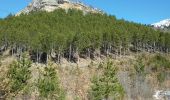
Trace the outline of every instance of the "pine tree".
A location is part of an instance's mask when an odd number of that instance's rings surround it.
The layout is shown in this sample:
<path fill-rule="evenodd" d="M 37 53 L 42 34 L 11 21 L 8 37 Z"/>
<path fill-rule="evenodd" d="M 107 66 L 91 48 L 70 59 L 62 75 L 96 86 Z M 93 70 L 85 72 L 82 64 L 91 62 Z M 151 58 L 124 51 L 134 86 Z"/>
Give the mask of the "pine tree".
<path fill-rule="evenodd" d="M 29 69 L 31 66 L 31 62 L 28 60 L 23 56 L 22 60 L 15 62 L 13 64 L 12 63 L 8 72 L 8 77 L 10 80 L 10 84 L 9 82 L 10 86 L 10 91 L 14 93 L 16 93 L 20 91 L 25 88 L 28 84 L 28 81 L 31 77 L 31 71 Z"/>
<path fill-rule="evenodd" d="M 56 72 L 55 69 L 50 66 L 46 67 L 45 66 L 45 71 L 42 76 L 42 77 L 39 78 L 37 86 L 40 93 L 40 95 L 43 99 L 44 98 L 52 100 L 65 100 L 65 95 L 64 91 L 61 87 L 59 83 L 59 80 Z"/>
<path fill-rule="evenodd" d="M 94 76 L 92 80 L 92 82 L 90 94 L 90 99 L 93 100 L 111 100 L 116 99 L 121 100 L 124 95 L 124 90 L 120 83 L 119 82 L 117 77 L 116 76 L 117 68 L 112 64 L 114 63 L 108 60 L 107 62 L 99 66 L 102 68 L 101 74 L 97 75 Z"/>
<path fill-rule="evenodd" d="M 169 53 L 170 51 L 169 33 L 167 33 L 152 29 L 150 26 L 140 24 L 123 20 L 118 20 L 113 16 L 105 14 L 88 13 L 84 15 L 82 11 L 77 10 L 73 9 L 69 9 L 67 12 L 63 9 L 59 9 L 52 12 L 48 12 L 42 11 L 32 12 L 27 15 L 22 14 L 19 16 L 11 16 L 0 20 L 0 46 L 2 49 L 2 51 L 9 49 L 12 51 L 18 50 L 20 52 L 12 52 L 21 55 L 22 51 L 38 52 L 39 53 L 46 52 L 49 56 L 50 52 L 54 52 L 57 54 L 58 58 L 65 57 L 70 61 L 74 54 L 81 55 L 87 54 L 85 55 L 89 57 L 97 52 L 99 52 L 104 55 L 111 56 L 116 54 L 121 56 L 123 54 L 127 54 L 130 50 L 137 53 L 142 51 L 153 52 L 164 52 Z M 38 62 L 38 56 L 37 59 Z"/>

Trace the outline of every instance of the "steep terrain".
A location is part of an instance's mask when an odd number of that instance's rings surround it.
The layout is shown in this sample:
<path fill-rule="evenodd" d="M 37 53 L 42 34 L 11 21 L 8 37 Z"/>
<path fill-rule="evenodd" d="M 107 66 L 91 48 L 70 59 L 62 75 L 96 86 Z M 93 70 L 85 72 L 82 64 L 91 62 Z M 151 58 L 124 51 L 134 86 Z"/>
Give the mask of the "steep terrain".
<path fill-rule="evenodd" d="M 0 99 L 5 99 L 9 100 L 13 99 L 20 100 L 41 100 L 45 99 L 52 100 L 112 100 L 154 100 L 153 96 L 155 91 L 164 90 L 170 90 L 170 40 L 170 34 L 155 30 L 150 27 L 136 23 L 129 22 L 124 20 L 119 20 L 114 16 L 98 13 L 99 11 L 93 8 L 91 8 L 80 3 L 75 3 L 63 0 L 33 0 L 27 7 L 17 14 L 19 16 L 10 16 L 6 19 L 0 20 L 0 50 L 1 56 L 0 63 L 1 61 L 0 72 Z M 161 96 L 162 99 L 168 97 L 164 96 Z M 91 12 L 93 13 L 82 14 L 87 12 Z M 117 97 L 121 97 L 118 99 L 112 99 Z M 93 99 L 97 97 L 100 99 Z M 157 26 L 162 26 L 157 24 Z"/>
<path fill-rule="evenodd" d="M 101 10 L 97 9 L 98 8 L 93 8 L 89 6 L 82 4 L 84 3 L 78 2 L 74 2 L 70 0 L 33 0 L 28 6 L 21 11 L 16 14 L 19 15 L 22 13 L 28 13 L 34 11 L 41 11 L 39 10 L 50 12 L 60 8 L 63 9 L 67 10 L 70 9 L 76 9 L 81 10 L 86 13 L 86 12 L 101 13 Z"/>

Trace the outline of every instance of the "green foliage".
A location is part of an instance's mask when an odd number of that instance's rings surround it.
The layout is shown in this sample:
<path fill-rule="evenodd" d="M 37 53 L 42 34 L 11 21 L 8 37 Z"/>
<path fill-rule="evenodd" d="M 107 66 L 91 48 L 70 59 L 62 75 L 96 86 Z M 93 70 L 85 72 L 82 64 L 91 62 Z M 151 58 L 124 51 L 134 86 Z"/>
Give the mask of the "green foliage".
<path fill-rule="evenodd" d="M 137 60 L 137 62 L 134 66 L 136 73 L 142 75 L 140 74 L 144 74 L 145 68 L 145 66 L 143 62 L 141 57 L 140 56 Z"/>
<path fill-rule="evenodd" d="M 164 70 L 170 69 L 170 61 L 164 56 L 160 54 L 156 54 L 158 55 L 155 55 L 152 59 L 150 63 L 153 63 L 153 68 L 157 70 L 162 70 L 166 69 Z"/>
<path fill-rule="evenodd" d="M 119 82 L 117 77 L 116 76 L 117 69 L 113 64 L 111 61 L 107 61 L 107 62 L 103 64 L 102 70 L 100 74 L 99 75 L 95 75 L 92 80 L 91 83 L 92 81 L 91 89 L 89 93 L 90 95 L 90 99 L 93 100 L 101 100 L 105 99 L 106 100 L 111 99 L 115 99 L 119 100 L 123 98 L 124 94 L 124 90 L 120 83 Z"/>
<path fill-rule="evenodd" d="M 163 72 L 159 73 L 157 76 L 157 80 L 161 83 L 165 81 L 166 74 Z"/>
<path fill-rule="evenodd" d="M 71 53 L 77 52 L 82 53 L 87 53 L 89 48 L 93 53 L 95 50 L 99 50 L 104 53 L 108 51 L 111 53 L 117 52 L 118 53 L 124 52 L 125 55 L 128 50 L 137 51 L 141 50 L 146 51 L 155 51 L 155 50 L 163 52 L 169 52 L 170 48 L 170 44 L 169 40 L 170 36 L 169 33 L 166 33 L 154 30 L 148 26 L 122 20 L 118 20 L 113 16 L 105 14 L 88 13 L 85 15 L 83 15 L 82 11 L 75 10 L 70 8 L 67 13 L 61 9 L 49 13 L 44 11 L 34 12 L 25 15 L 23 14 L 19 16 L 11 16 L 5 19 L 0 20 L 0 46 L 8 45 L 10 47 L 14 48 L 18 47 L 27 48 L 27 50 L 39 51 L 49 53 L 53 50 L 59 54 L 59 55 L 66 54 L 70 52 L 69 46 L 72 45 Z"/>
<path fill-rule="evenodd" d="M 61 87 L 59 83 L 59 80 L 56 72 L 54 68 L 50 67 L 45 67 L 45 72 L 42 77 L 39 78 L 37 86 L 40 93 L 40 97 L 41 96 L 48 99 L 63 100 L 65 99 L 65 94 Z"/>
<path fill-rule="evenodd" d="M 10 91 L 16 93 L 14 92 L 18 92 L 25 88 L 28 84 L 28 80 L 29 80 L 31 76 L 30 77 L 31 73 L 29 69 L 31 66 L 31 62 L 24 57 L 19 61 L 15 61 L 12 65 L 11 63 L 8 73 L 8 77 L 10 81 Z"/>

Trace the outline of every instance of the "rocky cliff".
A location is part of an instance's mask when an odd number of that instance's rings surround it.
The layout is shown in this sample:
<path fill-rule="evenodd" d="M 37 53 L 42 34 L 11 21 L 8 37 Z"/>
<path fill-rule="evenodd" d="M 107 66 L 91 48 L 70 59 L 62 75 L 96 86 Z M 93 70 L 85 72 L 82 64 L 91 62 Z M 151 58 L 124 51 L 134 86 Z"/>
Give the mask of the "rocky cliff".
<path fill-rule="evenodd" d="M 67 10 L 70 9 L 76 9 L 81 10 L 86 13 L 86 12 L 101 13 L 102 11 L 96 8 L 91 7 L 83 4 L 84 3 L 79 2 L 75 2 L 68 0 L 32 0 L 32 2 L 25 8 L 16 14 L 16 15 L 20 15 L 22 13 L 27 14 L 33 11 L 45 11 L 50 12 L 60 8 L 63 9 Z"/>

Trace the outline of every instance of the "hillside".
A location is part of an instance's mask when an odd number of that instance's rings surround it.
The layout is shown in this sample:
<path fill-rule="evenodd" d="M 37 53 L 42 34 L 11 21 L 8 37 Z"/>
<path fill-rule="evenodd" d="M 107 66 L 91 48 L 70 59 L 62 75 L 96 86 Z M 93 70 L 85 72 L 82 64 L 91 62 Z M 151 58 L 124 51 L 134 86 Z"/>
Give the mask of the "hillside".
<path fill-rule="evenodd" d="M 118 56 L 130 54 L 132 52 L 136 52 L 136 53 L 145 51 L 148 52 L 158 52 L 167 53 L 169 52 L 170 44 L 169 42 L 170 34 L 156 31 L 149 27 L 142 25 L 125 21 L 123 20 L 118 20 L 113 16 L 90 13 L 83 15 L 82 11 L 76 10 L 69 10 L 66 14 L 65 10 L 60 9 L 50 13 L 42 11 L 40 12 L 33 12 L 28 15 L 23 15 L 11 17 L 5 19 L 1 21 L 1 43 L 2 49 L 9 48 L 13 51 L 12 54 L 18 54 L 22 53 L 21 50 L 24 51 L 30 50 L 33 57 L 40 53 L 44 53 L 49 55 L 53 54 L 54 59 L 57 61 L 58 58 L 63 57 L 70 59 L 68 60 L 73 60 L 78 58 L 78 56 L 94 58 L 96 56 L 100 56 L 100 54 L 104 54 L 104 55 L 113 57 Z"/>
<path fill-rule="evenodd" d="M 1 55 L 0 78 L 0 98 L 9 100 L 14 99 L 19 99 L 23 100 L 27 99 L 36 100 L 42 99 L 55 100 L 98 100 L 102 99 L 111 100 L 152 100 L 154 92 L 160 90 L 168 90 L 170 87 L 170 54 L 169 56 L 170 48 L 170 34 L 162 31 L 156 30 L 149 26 L 144 25 L 123 20 L 119 20 L 114 16 L 99 13 L 89 12 L 84 15 L 84 10 L 71 8 L 65 9 L 54 9 L 47 12 L 49 4 L 46 4 L 49 1 L 47 0 L 44 8 L 36 5 L 34 9 L 34 3 L 31 3 L 25 10 L 21 11 L 23 14 L 19 13 L 18 16 L 8 16 L 7 18 L 0 20 L 0 51 Z M 169 98 L 164 95 L 160 98 Z M 45 1 L 40 0 L 42 4 Z"/>
<path fill-rule="evenodd" d="M 49 83 L 43 85 L 39 84 L 39 80 L 40 80 L 44 73 L 52 73 L 47 70 L 46 72 L 46 68 L 53 68 L 53 71 L 57 73 L 57 77 L 59 77 L 58 81 L 61 86 L 58 86 L 64 90 L 63 94 L 65 97 L 59 100 L 73 100 L 77 99 L 84 100 L 92 100 L 90 94 L 93 83 L 94 76 L 99 75 L 103 72 L 102 66 L 107 62 L 107 59 L 101 58 L 103 59 L 99 60 L 80 59 L 80 63 L 78 65 L 75 63 L 71 63 L 64 59 L 61 60 L 62 64 L 57 64 L 51 61 L 46 65 L 42 64 L 32 63 L 28 70 L 29 70 L 30 74 L 25 72 L 17 72 L 18 78 L 21 79 L 23 78 L 19 75 L 30 75 L 28 79 L 26 84 L 22 82 L 13 84 L 15 78 L 9 78 L 8 74 L 15 76 L 11 72 L 12 69 L 14 72 L 16 71 L 11 68 L 14 63 L 11 62 L 16 58 L 9 57 L 1 59 L 0 76 L 1 83 L 0 84 L 0 98 L 9 100 L 13 98 L 14 99 L 19 99 L 24 100 L 25 98 L 33 100 L 37 100 L 40 98 L 48 98 L 44 95 L 53 94 L 58 93 L 59 90 L 55 90 L 54 93 L 52 92 L 53 90 L 48 91 L 46 87 L 53 84 Z M 124 90 L 117 90 L 120 96 L 114 96 L 119 98 L 115 100 L 139 100 L 141 99 L 155 100 L 153 96 L 157 91 L 161 90 L 165 91 L 170 89 L 170 75 L 169 56 L 162 56 L 154 54 L 146 53 L 141 54 L 122 57 L 115 59 L 111 59 L 117 69 L 116 75 Z M 12 88 L 11 89 L 11 85 L 16 87 L 19 89 Z M 42 94 L 41 89 L 46 93 Z M 20 88 L 21 84 L 24 86 Z M 46 81 L 51 81 L 49 80 L 43 80 Z M 48 97 L 50 100 L 52 98 Z M 18 70 L 21 68 L 17 68 Z M 167 100 L 169 99 L 164 99 Z"/>

